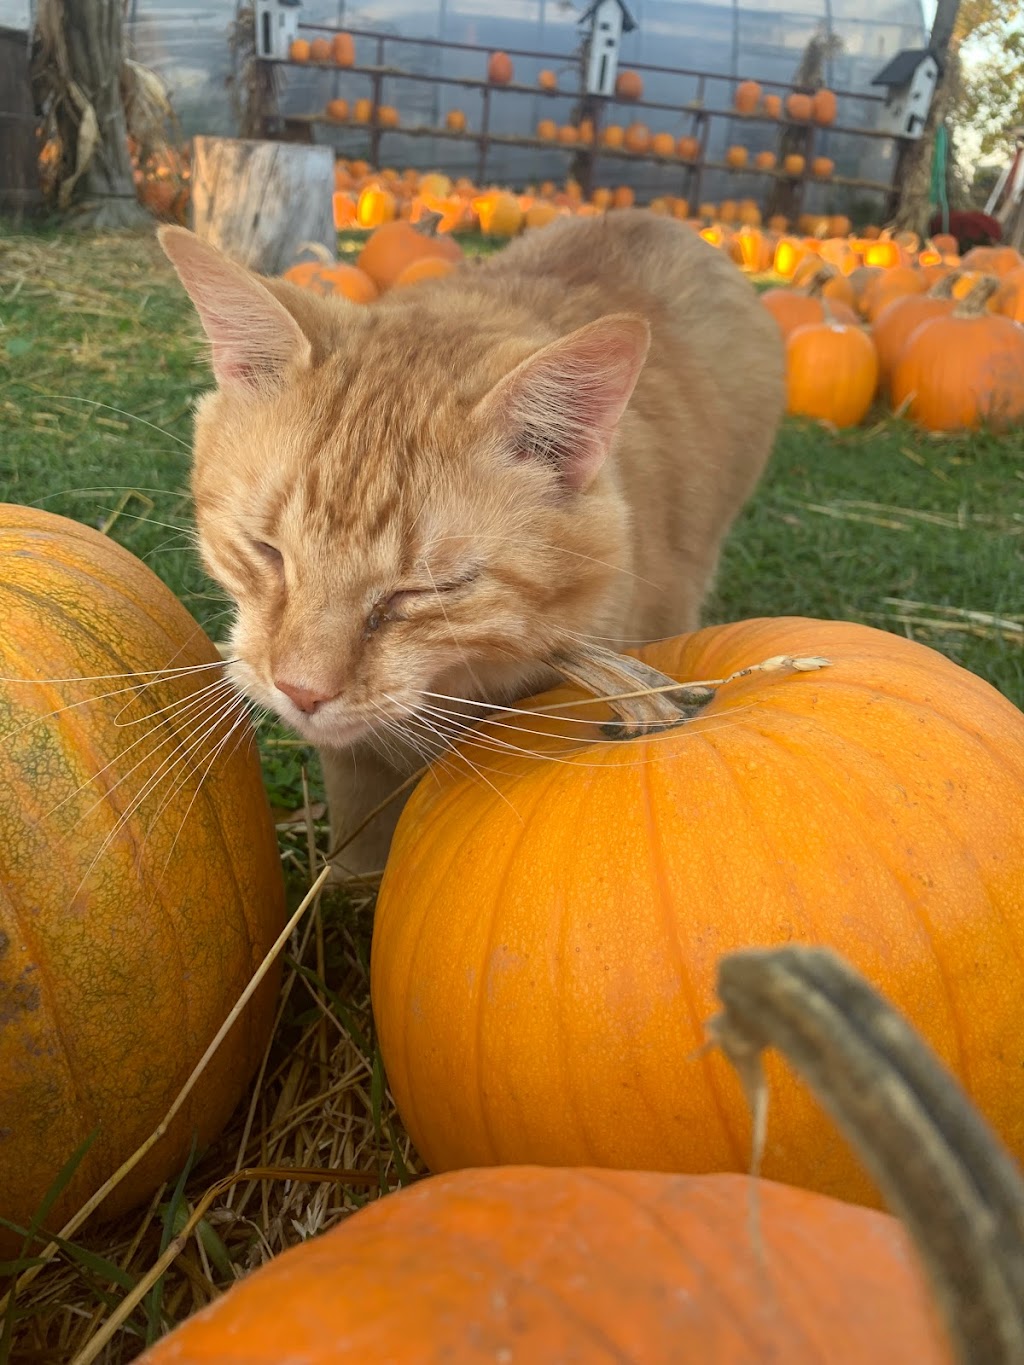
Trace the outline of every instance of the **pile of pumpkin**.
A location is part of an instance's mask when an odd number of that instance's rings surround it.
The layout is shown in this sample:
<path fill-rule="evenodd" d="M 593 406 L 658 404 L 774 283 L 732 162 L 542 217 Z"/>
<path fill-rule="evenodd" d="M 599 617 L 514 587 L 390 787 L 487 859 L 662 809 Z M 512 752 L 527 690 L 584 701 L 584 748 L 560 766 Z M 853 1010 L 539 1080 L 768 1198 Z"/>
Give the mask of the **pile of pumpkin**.
<path fill-rule="evenodd" d="M 961 258 L 951 237 L 938 237 L 922 246 L 912 233 L 891 239 L 781 240 L 773 252 L 776 271 L 790 278 L 790 284 L 769 289 L 761 298 L 778 322 L 787 345 L 788 411 L 846 427 L 862 422 L 878 396 L 927 430 L 949 432 L 987 427 L 1002 431 L 1024 423 L 1024 258 L 1011 247 L 974 247 Z"/>
<path fill-rule="evenodd" d="M 675 1359 L 941 1363 L 949 1358 L 899 1224 L 873 1209 L 879 1192 L 779 1056 L 769 1056 L 764 1182 L 744 1177 L 753 1139 L 747 1092 L 723 1050 L 751 1067 L 752 1048 L 824 1046 L 815 1088 L 856 1135 L 887 1195 L 914 1221 L 934 1215 L 975 1322 L 982 1289 L 961 1275 L 971 1223 L 942 1223 L 941 1172 L 968 1163 L 953 1191 L 991 1230 L 1006 1190 L 1018 1228 L 981 1254 L 981 1269 L 1024 1274 L 1024 1197 L 1010 1160 L 963 1109 L 963 1097 L 865 992 L 820 954 L 743 951 L 791 942 L 824 943 L 862 970 L 925 1037 L 1016 1157 L 1024 1153 L 1019 1004 L 1024 997 L 1024 716 L 988 684 L 923 645 L 857 624 L 789 618 L 712 627 L 624 658 L 589 649 L 561 663 L 568 685 L 484 721 L 411 796 L 396 833 L 376 908 L 370 980 L 381 1056 L 404 1122 L 435 1177 L 388 1198 L 272 1262 L 143 1356 L 148 1365 L 304 1361 Z M 211 784 L 190 760 L 168 794 L 157 780 L 205 707 L 215 648 L 148 569 L 102 534 L 33 508 L 0 508 L 0 671 L 6 742 L 0 748 L 0 814 L 3 824 L 0 974 L 7 1010 L 0 1036 L 0 1211 L 23 1226 L 53 1188 L 46 1224 L 60 1224 L 154 1129 L 260 961 L 288 943 L 273 825 L 250 746 L 230 747 Z M 182 1167 L 195 1129 L 208 1142 L 262 1056 L 275 1011 L 271 971 L 166 1133 L 116 1186 L 110 1202 L 138 1203 Z M 136 790 L 82 788 L 83 778 L 116 758 L 143 765 Z M 128 701 L 161 718 L 158 739 L 140 761 L 126 732 Z M 923 1125 L 946 1148 L 924 1169 Z M 727 1022 L 708 1049 L 706 1026 L 724 1004 Z M 80 1143 L 79 1161 L 63 1189 L 56 1176 Z M 101 679 L 131 669 L 126 692 Z M 904 1127 L 880 1143 L 881 1116 Z"/>

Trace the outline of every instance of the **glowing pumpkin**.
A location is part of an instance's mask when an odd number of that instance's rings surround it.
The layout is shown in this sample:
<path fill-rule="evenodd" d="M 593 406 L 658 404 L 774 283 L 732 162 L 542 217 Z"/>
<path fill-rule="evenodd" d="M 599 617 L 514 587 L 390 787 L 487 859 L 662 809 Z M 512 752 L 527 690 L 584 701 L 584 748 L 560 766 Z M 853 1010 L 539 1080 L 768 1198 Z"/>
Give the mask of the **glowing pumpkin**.
<path fill-rule="evenodd" d="M 716 627 L 643 649 L 641 658 L 676 680 L 720 679 L 778 656 L 825 656 L 830 665 L 816 672 L 756 671 L 723 686 L 684 693 L 692 718 L 673 728 L 615 743 L 598 728 L 610 711 L 566 687 L 483 724 L 465 743 L 416 789 L 399 822 L 376 910 L 371 966 L 374 1012 L 389 1082 L 413 1141 L 432 1171 L 499 1163 L 582 1164 L 695 1172 L 746 1169 L 751 1126 L 743 1090 L 723 1060 L 702 1050 L 704 1021 L 715 1012 L 714 966 L 732 947 L 818 940 L 847 956 L 922 1031 L 1017 1157 L 1024 1151 L 1024 1110 L 1020 1103 L 1020 1003 L 1024 992 L 1024 716 L 994 688 L 920 643 L 852 623 L 777 618 Z M 771 1100 L 764 1175 L 850 1199 L 871 1201 L 871 1184 L 830 1135 L 820 1110 L 769 1057 Z M 586 685 L 620 694 L 652 686 L 628 670 Z"/>
<path fill-rule="evenodd" d="M 283 926 L 284 892 L 274 830 L 253 746 L 226 740 L 244 713 L 223 680 L 217 651 L 191 616 L 147 567 L 109 538 L 86 526 L 29 507 L 0 506 L 0 1007 L 0 1216 L 24 1226 L 76 1148 L 96 1136 L 46 1220 L 55 1229 L 106 1181 L 155 1129 Z M 107 1216 L 134 1205 L 182 1167 L 196 1132 L 201 1146 L 215 1137 L 239 1098 L 269 1039 L 279 974 L 271 971 L 207 1068 L 168 1132 L 100 1207 Z"/>

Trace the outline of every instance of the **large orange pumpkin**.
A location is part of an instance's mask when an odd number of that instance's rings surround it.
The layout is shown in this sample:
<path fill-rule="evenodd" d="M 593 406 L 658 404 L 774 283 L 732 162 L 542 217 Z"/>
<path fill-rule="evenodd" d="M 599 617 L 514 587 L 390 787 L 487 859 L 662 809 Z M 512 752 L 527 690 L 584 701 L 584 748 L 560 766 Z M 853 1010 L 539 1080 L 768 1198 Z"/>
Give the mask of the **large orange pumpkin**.
<path fill-rule="evenodd" d="M 957 277 L 951 273 L 926 294 L 912 293 L 899 295 L 878 312 L 871 329 L 879 360 L 880 383 L 887 390 L 894 370 L 911 335 L 925 320 L 952 312 L 956 305 L 953 291 Z"/>
<path fill-rule="evenodd" d="M 1000 431 L 1024 425 L 1024 327 L 1004 316 L 987 312 L 986 304 L 997 283 L 995 277 L 985 277 L 951 313 L 923 321 L 907 340 L 891 377 L 892 403 L 905 407 L 910 418 L 932 431 L 973 430 L 985 425 Z"/>
<path fill-rule="evenodd" d="M 272 822 L 253 746 L 228 740 L 215 758 L 218 743 L 244 713 L 220 674 L 218 653 L 193 619 L 147 567 L 107 537 L 75 522 L 34 509 L 0 505 L 0 1047 L 0 1215 L 24 1226 L 65 1163 L 91 1133 L 96 1138 L 47 1218 L 47 1227 L 58 1228 L 154 1130 L 273 942 L 283 923 L 283 884 Z M 268 1039 L 278 978 L 272 970 L 213 1059 L 166 1135 L 101 1206 L 108 1215 L 133 1205 L 182 1168 L 195 1132 L 202 1146 L 217 1133 L 237 1101 Z"/>
<path fill-rule="evenodd" d="M 1019 1004 L 1024 995 L 1024 716 L 989 685 L 919 643 L 851 623 L 781 618 L 712 628 L 644 649 L 642 658 L 677 680 L 718 679 L 778 655 L 823 655 L 831 664 L 817 673 L 757 672 L 717 689 L 713 700 L 681 727 L 627 742 L 608 742 L 587 722 L 607 708 L 570 709 L 561 720 L 543 709 L 581 701 L 578 689 L 560 688 L 482 726 L 461 750 L 488 778 L 447 761 L 415 790 L 398 826 L 376 910 L 371 973 L 375 1018 L 390 1084 L 414 1143 L 432 1170 L 496 1163 L 589 1164 L 698 1172 L 747 1168 L 750 1127 L 742 1088 L 721 1058 L 701 1052 L 704 1022 L 715 1010 L 714 963 L 735 946 L 821 940 L 850 958 L 921 1030 L 1018 1157 L 1024 1150 Z M 871 1200 L 872 1188 L 796 1084 L 769 1059 L 771 1104 L 764 1174 L 850 1199 Z"/>
<path fill-rule="evenodd" d="M 330 1232 L 283 1253 L 150 1349 L 138 1365 L 276 1365 L 288 1359 L 312 1364 L 408 1365 L 444 1361 L 478 1365 L 488 1362 L 705 1362 L 720 1365 L 776 1360 L 792 1365 L 950 1365 L 951 1358 L 905 1233 L 891 1216 L 769 1182 L 736 1175 L 687 1176 L 591 1169 L 561 1170 L 513 1167 L 438 1176 L 374 1202 Z"/>

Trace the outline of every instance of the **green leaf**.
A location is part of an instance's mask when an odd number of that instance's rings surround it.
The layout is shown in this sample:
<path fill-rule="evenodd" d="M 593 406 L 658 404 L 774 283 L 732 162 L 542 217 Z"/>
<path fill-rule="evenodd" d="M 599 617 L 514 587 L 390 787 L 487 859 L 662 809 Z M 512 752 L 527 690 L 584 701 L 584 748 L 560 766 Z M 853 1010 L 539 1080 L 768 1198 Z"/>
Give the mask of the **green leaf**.
<path fill-rule="evenodd" d="M 165 1252 L 173 1237 L 184 1228 L 188 1215 L 184 1200 L 184 1189 L 195 1161 L 197 1149 L 197 1136 L 194 1132 L 188 1157 L 178 1177 L 169 1200 L 163 1207 L 160 1246 L 160 1256 Z M 161 1334 L 162 1318 L 162 1302 L 166 1276 L 161 1274 L 146 1296 L 146 1344 L 152 1346 Z"/>

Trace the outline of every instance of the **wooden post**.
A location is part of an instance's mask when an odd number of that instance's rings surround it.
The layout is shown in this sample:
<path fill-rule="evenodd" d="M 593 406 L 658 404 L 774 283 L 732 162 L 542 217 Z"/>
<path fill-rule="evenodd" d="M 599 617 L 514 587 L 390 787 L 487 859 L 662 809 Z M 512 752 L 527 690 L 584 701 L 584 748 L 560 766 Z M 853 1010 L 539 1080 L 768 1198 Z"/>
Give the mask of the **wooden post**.
<path fill-rule="evenodd" d="M 41 208 L 42 200 L 37 163 L 36 117 L 34 111 L 29 71 L 30 43 L 27 33 L 0 27 L 0 158 L 0 213 L 10 213 L 19 219 L 24 213 Z"/>
<path fill-rule="evenodd" d="M 196 136 L 193 143 L 192 188 L 192 224 L 197 234 L 250 268 L 265 274 L 278 275 L 294 262 L 305 242 L 321 243 L 335 258 L 337 242 L 332 213 L 334 159 L 331 147 Z"/>

